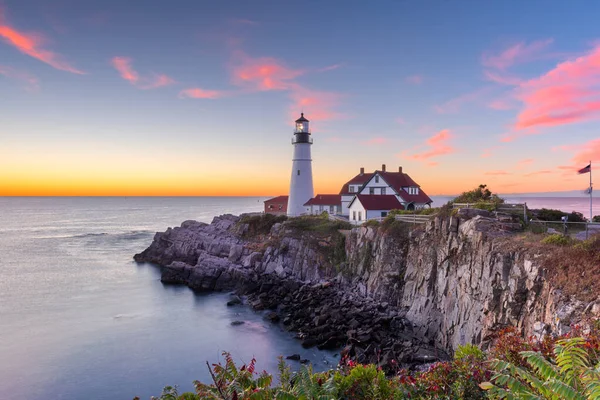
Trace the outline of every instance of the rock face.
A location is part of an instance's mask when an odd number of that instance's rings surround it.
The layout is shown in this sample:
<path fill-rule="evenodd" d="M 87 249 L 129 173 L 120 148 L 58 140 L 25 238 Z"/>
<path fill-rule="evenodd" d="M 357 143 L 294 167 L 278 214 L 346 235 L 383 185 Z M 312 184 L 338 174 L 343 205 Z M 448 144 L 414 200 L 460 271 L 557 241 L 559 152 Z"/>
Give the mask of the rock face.
<path fill-rule="evenodd" d="M 409 365 L 443 359 L 459 345 L 467 343 L 485 344 L 491 333 L 505 325 L 517 326 L 527 335 L 548 332 L 563 333 L 586 315 L 600 314 L 600 301 L 587 303 L 563 296 L 547 282 L 537 255 L 525 249 L 515 250 L 503 245 L 504 239 L 521 227 L 508 216 L 495 216 L 488 212 L 467 211 L 455 217 L 436 218 L 422 227 L 410 230 L 408 225 L 391 232 L 371 227 L 355 228 L 345 234 L 345 257 L 334 261 L 324 255 L 333 244 L 327 237 L 314 238 L 309 232 L 298 234 L 285 223 L 273 225 L 269 234 L 257 241 L 243 238 L 248 229 L 236 216 L 226 215 L 215 218 L 210 225 L 188 220 L 178 227 L 157 234 L 149 248 L 135 256 L 135 260 L 153 262 L 163 266 L 162 282 L 184 284 L 198 291 L 235 290 L 254 308 L 275 311 L 269 318 L 275 323 L 279 317 L 286 329 L 295 331 L 306 347 L 335 348 L 344 346 L 344 353 L 362 362 L 378 362 L 384 365 L 393 361 Z"/>

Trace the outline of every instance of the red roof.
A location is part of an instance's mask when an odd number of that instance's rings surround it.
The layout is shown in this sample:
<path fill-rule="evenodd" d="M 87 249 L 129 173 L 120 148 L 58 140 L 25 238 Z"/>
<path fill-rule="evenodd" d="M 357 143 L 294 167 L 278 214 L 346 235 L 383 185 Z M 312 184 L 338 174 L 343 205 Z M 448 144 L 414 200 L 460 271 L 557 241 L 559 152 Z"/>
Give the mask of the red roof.
<path fill-rule="evenodd" d="M 401 210 L 405 208 L 402 205 L 394 195 L 362 195 L 358 194 L 349 205 L 350 206 L 357 198 L 360 202 L 365 210 L 388 210 L 397 209 Z"/>
<path fill-rule="evenodd" d="M 264 203 L 284 204 L 287 204 L 288 200 L 288 196 L 277 196 L 279 197 L 272 198 L 264 201 Z"/>
<path fill-rule="evenodd" d="M 341 205 L 341 195 L 337 194 L 319 194 L 304 204 L 304 206 L 315 205 Z"/>
<path fill-rule="evenodd" d="M 358 175 L 346 184 L 342 189 L 341 194 L 354 194 L 349 192 L 348 187 L 349 184 L 360 184 L 361 186 L 368 182 L 376 173 L 383 178 L 385 182 L 389 185 L 408 203 L 414 203 L 427 204 L 432 202 L 432 200 L 408 174 L 399 172 L 392 172 L 376 170 L 374 173 L 366 173 L 362 175 Z M 409 194 L 407 190 L 403 190 L 407 187 L 415 187 L 419 188 L 419 194 L 415 195 Z"/>
<path fill-rule="evenodd" d="M 366 173 L 362 174 L 357 175 L 345 184 L 344 185 L 341 189 L 339 194 L 342 195 L 352 195 L 356 193 L 354 192 L 349 192 L 349 186 L 350 184 L 354 185 L 358 185 L 362 186 L 365 183 L 370 180 L 370 178 L 375 174 L 373 173 Z"/>

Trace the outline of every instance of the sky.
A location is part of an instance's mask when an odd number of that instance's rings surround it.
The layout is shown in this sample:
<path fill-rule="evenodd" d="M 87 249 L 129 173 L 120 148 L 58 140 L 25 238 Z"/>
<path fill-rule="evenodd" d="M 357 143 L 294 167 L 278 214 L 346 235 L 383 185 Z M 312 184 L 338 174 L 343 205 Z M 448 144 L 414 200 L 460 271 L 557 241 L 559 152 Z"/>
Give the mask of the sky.
<path fill-rule="evenodd" d="M 430 195 L 455 194 L 484 183 L 499 193 L 545 192 L 587 189 L 590 176 L 575 173 L 592 161 L 592 171 L 600 158 L 600 2 L 439 0 L 321 1 L 158 1 L 0 0 L 0 195 L 287 195 L 291 170 L 293 122 L 302 111 L 311 122 L 315 193 L 335 193 L 362 168 L 397 170 L 399 165 Z"/>

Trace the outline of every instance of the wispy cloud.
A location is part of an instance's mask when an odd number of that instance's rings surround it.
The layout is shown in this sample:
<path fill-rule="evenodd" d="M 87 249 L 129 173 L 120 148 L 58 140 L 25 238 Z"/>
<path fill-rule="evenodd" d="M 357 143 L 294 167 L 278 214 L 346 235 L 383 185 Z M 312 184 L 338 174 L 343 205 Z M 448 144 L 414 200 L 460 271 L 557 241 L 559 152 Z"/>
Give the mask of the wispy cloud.
<path fill-rule="evenodd" d="M 515 107 L 508 101 L 504 99 L 497 99 L 488 103 L 488 107 L 495 110 L 501 110 L 499 111 L 509 110 Z"/>
<path fill-rule="evenodd" d="M 536 176 L 542 175 L 551 174 L 554 172 L 550 170 L 538 170 L 540 171 L 536 171 L 525 174 L 523 176 L 527 177 Z"/>
<path fill-rule="evenodd" d="M 482 57 L 482 63 L 484 66 L 500 70 L 504 70 L 516 64 L 532 61 L 539 58 L 544 50 L 553 43 L 553 39 L 546 39 L 529 43 L 521 42 L 511 46 L 495 54 L 488 52 L 484 53 Z"/>
<path fill-rule="evenodd" d="M 523 83 L 522 79 L 515 76 L 509 75 L 503 72 L 485 70 L 484 75 L 487 80 L 504 85 L 511 86 L 517 86 Z"/>
<path fill-rule="evenodd" d="M 191 88 L 183 90 L 179 93 L 179 98 L 185 98 L 206 99 L 215 99 L 223 96 L 224 92 L 213 90 L 209 90 L 198 88 Z"/>
<path fill-rule="evenodd" d="M 412 75 L 405 78 L 405 81 L 409 83 L 417 85 L 422 83 L 424 78 L 423 77 L 422 75 L 416 74 L 417 75 Z"/>
<path fill-rule="evenodd" d="M 427 150 L 410 155 L 403 155 L 407 158 L 417 160 L 428 160 L 432 158 L 453 153 L 457 150 L 449 143 L 453 136 L 449 129 L 444 129 L 427 139 L 425 143 Z"/>
<path fill-rule="evenodd" d="M 234 84 L 245 87 L 251 90 L 267 91 L 274 90 L 287 90 L 295 88 L 297 85 L 293 80 L 304 73 L 304 71 L 290 68 L 280 61 L 270 57 L 265 57 L 253 58 L 239 51 L 235 55 L 234 65 L 232 69 L 232 79 Z"/>
<path fill-rule="evenodd" d="M 339 118 L 344 116 L 337 111 L 342 96 L 338 93 L 313 90 L 294 85 L 290 93 L 292 104 L 290 110 L 290 114 L 295 118 L 299 110 L 306 112 L 311 121 L 321 121 Z"/>
<path fill-rule="evenodd" d="M 522 169 L 530 165 L 534 162 L 534 159 L 530 158 L 526 159 L 525 159 L 518 161 L 515 167 L 517 169 Z"/>
<path fill-rule="evenodd" d="M 121 77 L 140 89 L 154 89 L 170 85 L 175 83 L 175 80 L 164 74 L 152 74 L 148 76 L 142 77 L 139 74 L 132 66 L 132 59 L 127 57 L 114 57 L 111 61 L 112 65 L 119 73 Z"/>
<path fill-rule="evenodd" d="M 515 125 L 515 130 L 529 130 L 525 133 L 539 133 L 532 128 L 550 127 L 600 118 L 600 44 L 586 54 L 575 59 L 559 63 L 556 67 L 539 77 L 527 81 L 521 84 L 518 96 L 525 106 L 518 115 Z"/>
<path fill-rule="evenodd" d="M 368 140 L 362 142 L 363 144 L 371 146 L 374 145 L 380 145 L 384 144 L 389 143 L 389 139 L 382 137 L 375 137 Z"/>
<path fill-rule="evenodd" d="M 343 62 L 338 64 L 335 64 L 324 67 L 319 69 L 318 72 L 325 72 L 335 70 L 340 68 L 344 66 Z"/>
<path fill-rule="evenodd" d="M 452 99 L 442 104 L 433 106 L 438 113 L 444 114 L 451 113 L 455 113 L 459 111 L 466 104 L 475 102 L 481 100 L 483 96 L 487 95 L 490 91 L 490 87 L 483 87 L 473 91 L 463 94 Z"/>
<path fill-rule="evenodd" d="M 59 55 L 45 48 L 44 47 L 45 38 L 41 35 L 36 33 L 27 33 L 18 30 L 8 25 L 3 18 L 2 10 L 0 10 L 0 37 L 8 44 L 14 47 L 23 53 L 41 61 L 59 70 L 79 74 L 85 74 L 82 71 L 72 66 Z"/>
<path fill-rule="evenodd" d="M 0 65 L 0 75 L 2 75 L 9 78 L 18 80 L 26 84 L 26 89 L 32 91 L 39 90 L 39 80 L 34 76 L 26 72 L 9 67 Z"/>

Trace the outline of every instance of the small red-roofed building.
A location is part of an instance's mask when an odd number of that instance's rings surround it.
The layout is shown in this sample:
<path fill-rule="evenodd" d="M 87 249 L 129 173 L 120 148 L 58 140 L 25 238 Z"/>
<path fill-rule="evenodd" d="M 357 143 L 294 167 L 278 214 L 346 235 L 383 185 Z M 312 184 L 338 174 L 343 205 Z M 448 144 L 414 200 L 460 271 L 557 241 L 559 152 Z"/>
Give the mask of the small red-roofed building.
<path fill-rule="evenodd" d="M 264 202 L 264 214 L 282 215 L 287 215 L 288 196 L 282 196 L 284 195 L 269 199 Z"/>
<path fill-rule="evenodd" d="M 337 194 L 317 194 L 316 196 L 304 204 L 307 214 L 316 215 L 323 214 L 321 213 L 326 212 L 331 215 L 342 214 L 341 203 L 341 195 Z"/>
<path fill-rule="evenodd" d="M 371 195 L 357 194 L 348 206 L 350 223 L 360 224 L 370 219 L 381 218 L 385 218 L 391 210 L 403 210 L 404 206 L 400 202 L 396 196 L 392 194 L 388 195 Z"/>

